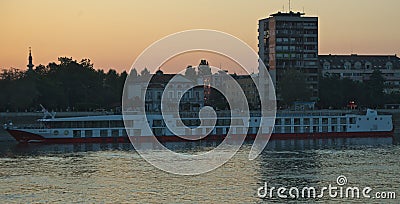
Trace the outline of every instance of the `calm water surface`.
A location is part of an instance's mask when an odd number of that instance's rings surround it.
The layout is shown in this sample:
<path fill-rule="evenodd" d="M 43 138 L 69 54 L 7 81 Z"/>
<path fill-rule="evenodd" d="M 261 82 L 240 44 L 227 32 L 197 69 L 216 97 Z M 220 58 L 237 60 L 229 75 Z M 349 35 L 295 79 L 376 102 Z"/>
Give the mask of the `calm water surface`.
<path fill-rule="evenodd" d="M 297 200 L 272 198 L 262 199 L 257 197 L 257 189 L 267 181 L 269 186 L 284 187 L 301 187 L 308 186 L 321 187 L 329 184 L 336 185 L 336 178 L 340 175 L 346 175 L 350 186 L 372 187 L 376 191 L 392 191 L 400 195 L 400 166 L 399 162 L 400 146 L 392 144 L 392 140 L 362 139 L 338 139 L 334 140 L 276 141 L 269 142 L 267 149 L 254 161 L 247 160 L 251 143 L 244 145 L 238 153 L 227 163 L 218 169 L 199 176 L 180 176 L 167 173 L 157 169 L 146 162 L 134 151 L 130 144 L 63 144 L 53 145 L 33 144 L 23 145 L 12 142 L 0 142 L 0 203 L 52 203 L 57 202 L 122 203 L 163 203 L 167 202 L 180 203 L 233 203 L 296 202 L 312 203 L 325 202 L 364 203 L 368 202 L 381 203 L 400 203 L 399 199 L 384 200 L 336 198 L 301 199 Z M 198 147 L 194 144 L 173 145 L 176 150 L 188 153 L 212 148 L 213 143 Z"/>

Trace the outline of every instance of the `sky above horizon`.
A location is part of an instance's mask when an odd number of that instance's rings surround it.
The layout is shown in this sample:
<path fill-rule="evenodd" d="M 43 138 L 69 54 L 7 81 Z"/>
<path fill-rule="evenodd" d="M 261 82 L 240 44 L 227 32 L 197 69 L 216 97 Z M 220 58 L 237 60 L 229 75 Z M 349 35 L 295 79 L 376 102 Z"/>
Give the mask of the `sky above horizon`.
<path fill-rule="evenodd" d="M 96 69 L 115 69 L 119 71 L 129 70 L 137 57 L 145 48 L 161 38 L 174 33 L 190 29 L 210 29 L 222 31 L 235 36 L 244 41 L 257 52 L 258 20 L 278 11 L 288 11 L 288 0 L 253 0 L 249 1 L 235 0 L 194 0 L 133 0 L 105 1 L 87 0 L 83 1 L 51 0 L 0 0 L 0 26 L 1 30 L 0 47 L 0 69 L 13 67 L 26 70 L 28 51 L 31 46 L 35 65 L 42 64 L 46 65 L 50 62 L 56 62 L 58 57 L 71 57 L 79 61 L 84 58 L 88 58 L 93 62 Z M 381 54 L 400 55 L 400 25 L 398 27 L 400 0 L 292 0 L 292 11 L 304 11 L 307 16 L 319 16 L 319 54 Z M 188 64 L 197 65 L 200 61 L 201 55 L 196 55 L 169 65 L 178 67 L 183 70 Z M 227 68 L 232 64 L 221 59 L 210 60 L 212 66 Z"/>

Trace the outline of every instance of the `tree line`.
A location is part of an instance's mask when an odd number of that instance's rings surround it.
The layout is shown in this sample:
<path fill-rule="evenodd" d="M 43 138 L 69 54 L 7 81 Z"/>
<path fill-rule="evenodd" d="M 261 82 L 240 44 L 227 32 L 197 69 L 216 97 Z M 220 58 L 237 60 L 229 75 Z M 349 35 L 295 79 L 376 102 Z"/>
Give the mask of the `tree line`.
<path fill-rule="evenodd" d="M 99 109 L 109 110 L 121 106 L 121 102 L 123 87 L 128 74 L 126 71 L 119 73 L 113 69 L 107 71 L 96 69 L 88 58 L 78 61 L 65 57 L 60 57 L 57 62 L 52 62 L 47 65 L 36 66 L 33 70 L 23 71 L 14 68 L 3 69 L 0 75 L 0 111 L 35 111 L 40 110 L 39 103 L 49 110 L 60 111 L 93 111 Z M 359 82 L 348 79 L 343 79 L 336 75 L 319 76 L 319 98 L 316 105 L 320 108 L 333 108 L 340 109 L 346 107 L 350 101 L 355 101 L 359 107 L 381 108 L 386 104 L 395 104 L 400 102 L 400 93 L 384 93 L 386 86 L 381 72 L 376 69 L 367 81 Z M 305 77 L 301 72 L 294 70 L 289 70 L 280 81 L 280 91 L 282 99 L 280 105 L 290 106 L 296 101 L 308 101 L 311 94 L 305 81 Z M 139 73 L 133 68 L 129 74 L 133 80 L 138 76 L 150 76 L 149 70 L 145 68 Z M 189 78 L 196 78 L 197 74 L 193 67 L 188 67 L 185 74 Z M 221 98 L 220 93 L 209 98 L 210 102 L 214 98 Z M 199 76 L 203 72 L 210 74 L 210 70 L 199 70 Z"/>
<path fill-rule="evenodd" d="M 126 78 L 128 74 L 125 72 L 119 73 L 115 70 L 111 68 L 108 72 L 98 69 L 96 70 L 89 59 L 83 59 L 79 62 L 70 58 L 64 57 L 60 57 L 57 62 L 52 62 L 45 66 L 43 65 L 36 66 L 33 70 L 22 71 L 14 68 L 4 69 L 0 74 L 0 111 L 33 111 L 40 110 L 39 104 L 41 104 L 49 110 L 60 111 L 92 111 L 98 109 L 109 109 L 120 106 L 123 87 Z"/>
<path fill-rule="evenodd" d="M 386 93 L 384 88 L 388 88 L 380 70 L 376 70 L 370 75 L 369 79 L 364 81 L 365 82 L 356 81 L 346 78 L 341 78 L 337 75 L 332 75 L 319 76 L 319 97 L 317 101 L 317 105 L 319 109 L 328 108 L 339 109 L 346 108 L 350 101 L 354 101 L 359 108 L 383 108 L 385 104 L 396 104 L 400 103 L 400 92 L 394 92 Z M 281 105 L 290 106 L 296 101 L 308 101 L 312 91 L 307 86 L 304 74 L 296 70 L 289 70 L 282 76 L 284 76 L 280 83 L 281 87 L 281 96 L 282 98 Z"/>

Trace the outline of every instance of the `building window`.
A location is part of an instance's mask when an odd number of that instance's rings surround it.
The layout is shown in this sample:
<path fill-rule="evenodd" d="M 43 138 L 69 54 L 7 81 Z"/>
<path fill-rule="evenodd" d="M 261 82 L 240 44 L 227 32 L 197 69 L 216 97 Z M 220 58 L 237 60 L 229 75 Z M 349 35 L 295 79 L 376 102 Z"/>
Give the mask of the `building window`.
<path fill-rule="evenodd" d="M 365 65 L 365 69 L 371 69 L 372 67 L 372 63 L 368 62 L 366 62 Z"/>
<path fill-rule="evenodd" d="M 390 69 L 389 70 L 393 68 L 393 63 L 391 62 L 387 62 L 386 65 L 386 69 Z"/>
<path fill-rule="evenodd" d="M 361 62 L 356 62 L 354 66 L 356 69 L 361 69 L 362 65 Z"/>
<path fill-rule="evenodd" d="M 324 62 L 323 67 L 323 69 L 327 69 L 326 70 L 330 69 L 330 63 L 328 62 Z"/>
<path fill-rule="evenodd" d="M 349 62 L 345 62 L 344 64 L 344 68 L 347 69 L 351 69 L 351 63 Z"/>

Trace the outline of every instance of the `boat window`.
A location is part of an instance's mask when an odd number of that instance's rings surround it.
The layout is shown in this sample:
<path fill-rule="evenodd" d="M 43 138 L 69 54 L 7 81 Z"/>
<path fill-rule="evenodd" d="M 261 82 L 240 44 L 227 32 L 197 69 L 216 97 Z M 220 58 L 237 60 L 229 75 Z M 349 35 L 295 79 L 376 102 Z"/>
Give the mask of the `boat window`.
<path fill-rule="evenodd" d="M 71 128 L 76 128 L 77 126 L 77 122 L 75 121 L 71 121 L 70 124 L 71 124 Z"/>
<path fill-rule="evenodd" d="M 340 123 L 342 124 L 346 124 L 346 118 L 340 118 Z"/>
<path fill-rule="evenodd" d="M 328 124 L 328 118 L 322 118 L 322 124 Z"/>
<path fill-rule="evenodd" d="M 207 120 L 204 120 L 204 126 L 213 126 L 213 120 L 209 119 L 205 119 Z"/>
<path fill-rule="evenodd" d="M 279 118 L 277 119 L 275 119 L 275 125 L 281 125 L 281 119 Z"/>
<path fill-rule="evenodd" d="M 191 122 L 193 126 L 200 126 L 201 122 L 199 119 L 194 119 L 196 120 L 190 120 L 193 122 Z"/>
<path fill-rule="evenodd" d="M 300 128 L 299 126 L 295 126 L 294 129 L 294 133 L 301 133 Z"/>
<path fill-rule="evenodd" d="M 239 119 L 233 119 L 232 121 L 232 125 L 244 125 L 243 122 L 243 120 Z"/>
<path fill-rule="evenodd" d="M 290 125 L 291 123 L 291 119 L 289 118 L 284 120 L 285 121 L 285 125 Z"/>
<path fill-rule="evenodd" d="M 163 134 L 162 128 L 152 128 L 153 134 L 156 136 L 162 136 Z"/>
<path fill-rule="evenodd" d="M 125 123 L 127 127 L 133 127 L 134 125 L 134 121 L 132 120 L 126 120 Z"/>
<path fill-rule="evenodd" d="M 153 120 L 153 127 L 163 127 L 163 123 L 162 120 Z"/>
<path fill-rule="evenodd" d="M 218 135 L 222 135 L 223 133 L 223 129 L 221 128 L 216 128 L 216 134 Z"/>
<path fill-rule="evenodd" d="M 232 122 L 228 119 L 224 119 L 223 122 L 224 120 L 224 126 L 230 126 L 230 122 Z"/>
<path fill-rule="evenodd" d="M 202 128 L 197 128 L 196 131 L 196 135 L 202 135 Z"/>
<path fill-rule="evenodd" d="M 126 129 L 122 129 L 122 135 L 120 136 L 127 137 L 128 135 Z"/>
<path fill-rule="evenodd" d="M 285 133 L 291 133 L 291 127 L 290 126 L 286 126 L 284 127 Z"/>
<path fill-rule="evenodd" d="M 319 124 L 319 118 L 313 118 L 313 124 Z"/>
<path fill-rule="evenodd" d="M 110 127 L 113 128 L 117 128 L 124 127 L 123 121 L 121 120 L 112 120 L 114 121 L 110 121 Z"/>
<path fill-rule="evenodd" d="M 115 129 L 111 131 L 111 136 L 114 137 L 118 137 L 119 135 L 119 130 L 117 129 Z"/>
<path fill-rule="evenodd" d="M 191 128 L 185 128 L 185 135 L 187 136 L 192 135 L 192 131 Z"/>
<path fill-rule="evenodd" d="M 100 130 L 100 136 L 103 137 L 107 137 L 108 135 L 108 130 Z"/>
<path fill-rule="evenodd" d="M 92 121 L 85 121 L 84 123 L 84 127 L 87 128 L 93 128 L 94 126 L 94 122 Z"/>
<path fill-rule="evenodd" d="M 133 136 L 141 136 L 141 129 L 134 129 L 133 134 Z"/>
<path fill-rule="evenodd" d="M 76 138 L 81 137 L 81 131 L 79 130 L 73 130 L 73 137 Z"/>
<path fill-rule="evenodd" d="M 310 118 L 304 118 L 303 120 L 303 124 L 308 125 L 310 124 Z"/>
<path fill-rule="evenodd" d="M 337 124 L 337 118 L 331 118 L 331 124 Z"/>
<path fill-rule="evenodd" d="M 91 130 L 85 130 L 85 137 L 92 137 L 93 135 L 93 131 Z"/>
<path fill-rule="evenodd" d="M 109 126 L 109 121 L 88 121 L 86 122 L 85 123 L 85 127 L 88 128 L 108 128 Z"/>
<path fill-rule="evenodd" d="M 188 126 L 187 123 L 188 120 L 181 120 L 183 121 L 179 120 L 176 120 L 176 126 L 178 127 L 182 127 L 186 125 L 187 126 Z"/>
<path fill-rule="evenodd" d="M 294 118 L 294 123 L 295 125 L 299 125 L 300 123 L 300 118 Z"/>

